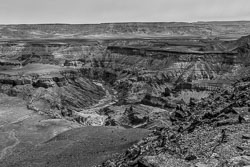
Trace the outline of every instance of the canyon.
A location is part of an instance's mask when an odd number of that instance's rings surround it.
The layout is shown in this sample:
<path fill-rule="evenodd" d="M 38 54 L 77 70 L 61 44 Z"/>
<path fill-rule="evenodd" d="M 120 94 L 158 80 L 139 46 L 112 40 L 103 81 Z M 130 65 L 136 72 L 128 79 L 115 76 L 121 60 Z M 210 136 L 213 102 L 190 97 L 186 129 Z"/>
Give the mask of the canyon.
<path fill-rule="evenodd" d="M 105 167 L 126 166 L 142 167 L 185 166 L 245 166 L 250 165 L 249 143 L 250 135 L 249 125 L 250 117 L 249 81 L 250 49 L 249 22 L 198 22 L 194 23 L 116 23 L 89 25 L 0 25 L 0 142 L 0 166 L 101 166 Z"/>

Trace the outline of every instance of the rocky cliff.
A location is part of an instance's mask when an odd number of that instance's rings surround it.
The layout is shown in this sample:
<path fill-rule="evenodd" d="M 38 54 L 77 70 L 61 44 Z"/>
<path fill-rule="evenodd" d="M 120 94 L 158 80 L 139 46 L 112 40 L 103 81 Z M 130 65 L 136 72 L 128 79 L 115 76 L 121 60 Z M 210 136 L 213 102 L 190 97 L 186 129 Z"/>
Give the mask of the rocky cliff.
<path fill-rule="evenodd" d="M 0 74 L 0 91 L 11 96 L 17 96 L 26 99 L 28 108 L 33 110 L 39 113 L 48 115 L 54 118 L 60 118 L 64 117 L 69 119 L 76 120 L 78 119 L 78 116 L 73 113 L 78 112 L 85 108 L 97 103 L 101 99 L 105 96 L 105 91 L 99 86 L 95 84 L 90 80 L 86 78 L 82 75 L 76 71 L 72 71 L 67 71 L 52 73 L 43 73 L 35 74 L 37 73 L 18 75 L 12 75 Z"/>
<path fill-rule="evenodd" d="M 231 92 L 227 90 L 221 91 L 210 95 L 210 96 L 199 101 L 192 100 L 188 106 L 184 105 L 177 107 L 176 110 L 171 113 L 169 119 L 172 122 L 170 126 L 165 126 L 161 128 L 156 128 L 150 135 L 131 147 L 126 152 L 106 161 L 100 166 L 104 167 L 121 166 L 134 166 L 153 167 L 174 166 L 178 167 L 195 166 L 199 167 L 208 166 L 214 167 L 219 166 L 235 167 L 236 166 L 247 166 L 250 164 L 249 145 L 250 138 L 249 133 L 250 129 L 249 124 L 250 120 L 249 107 L 249 76 L 248 78 L 244 78 L 234 83 L 234 88 Z"/>
<path fill-rule="evenodd" d="M 221 89 L 230 85 L 231 81 L 236 79 L 247 67 L 248 47 L 248 36 L 235 41 L 219 43 L 226 49 L 221 51 L 216 50 L 205 50 L 201 51 L 206 45 L 218 45 L 218 43 L 210 40 L 190 39 L 186 39 L 185 42 L 176 39 L 172 40 L 166 39 L 136 39 L 80 40 L 47 40 L 29 41 L 25 40 L 5 42 L 1 44 L 2 49 L 0 57 L 11 65 L 19 65 L 20 70 L 13 70 L 20 72 L 16 73 L 6 67 L 5 72 L 1 77 L 1 84 L 8 84 L 13 86 L 29 84 L 37 88 L 41 87 L 44 88 L 63 87 L 69 83 L 67 79 L 71 78 L 75 79 L 82 77 L 92 80 L 96 80 L 103 81 L 111 85 L 118 90 L 119 97 L 123 102 L 132 103 L 142 101 L 146 95 L 162 98 L 165 94 L 171 95 L 165 89 L 176 92 L 183 90 L 210 91 Z M 53 69 L 61 72 L 51 72 L 36 76 L 31 73 L 25 77 L 22 71 L 28 70 L 30 63 L 54 64 Z M 48 69 L 52 68 L 51 65 Z"/>

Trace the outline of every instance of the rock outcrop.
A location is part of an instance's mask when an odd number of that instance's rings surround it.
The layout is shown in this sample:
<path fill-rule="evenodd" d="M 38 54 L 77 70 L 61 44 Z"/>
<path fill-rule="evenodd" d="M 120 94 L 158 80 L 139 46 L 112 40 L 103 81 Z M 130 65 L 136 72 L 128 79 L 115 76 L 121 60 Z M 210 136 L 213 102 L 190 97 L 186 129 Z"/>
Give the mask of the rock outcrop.
<path fill-rule="evenodd" d="M 249 98 L 250 88 L 248 84 L 243 90 L 240 86 L 249 82 L 245 79 L 237 82 L 235 88 L 232 92 L 224 91 L 217 93 L 199 101 L 192 102 L 190 106 L 183 107 L 179 107 L 169 116 L 172 123 L 170 127 L 156 128 L 150 135 L 134 145 L 124 153 L 116 157 L 105 162 L 99 166 L 107 167 L 123 165 L 121 166 L 143 166 L 147 167 L 170 166 L 227 166 L 231 167 L 238 166 L 245 166 L 249 165 L 249 149 L 250 149 L 248 132 L 250 132 L 250 128 L 249 124 L 250 120 L 249 105 Z"/>
<path fill-rule="evenodd" d="M 82 109 L 86 107 L 90 106 L 96 103 L 106 95 L 103 89 L 88 79 L 84 77 L 76 71 L 69 71 L 67 72 L 63 72 L 39 74 L 35 75 L 34 74 L 22 76 L 8 75 L 1 75 L 0 84 L 0 91 L 7 94 L 11 96 L 18 96 L 23 98 L 27 100 L 28 108 L 40 113 L 49 115 L 54 118 L 59 118 L 63 117 L 76 120 L 79 118 L 73 116 L 73 112 L 78 112 Z"/>

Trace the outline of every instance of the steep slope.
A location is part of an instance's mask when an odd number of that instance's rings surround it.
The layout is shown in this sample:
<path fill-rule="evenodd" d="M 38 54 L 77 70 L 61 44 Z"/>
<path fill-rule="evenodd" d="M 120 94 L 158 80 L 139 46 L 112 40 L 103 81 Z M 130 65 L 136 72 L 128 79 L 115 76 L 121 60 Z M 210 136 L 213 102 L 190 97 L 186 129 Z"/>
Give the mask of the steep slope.
<path fill-rule="evenodd" d="M 190 90 L 193 91 L 213 91 L 225 87 L 229 87 L 230 83 L 239 76 L 242 70 L 246 71 L 248 60 L 248 52 L 243 53 L 241 49 L 247 49 L 243 41 L 240 46 L 233 46 L 238 49 L 219 51 L 215 50 L 205 51 L 197 51 L 206 44 L 215 45 L 211 40 L 199 40 L 191 38 L 184 41 L 175 39 L 120 39 L 98 40 L 39 40 L 35 41 L 29 40 L 2 42 L 2 61 L 4 73 L 3 78 L 1 82 L 9 87 L 11 84 L 10 91 L 3 91 L 12 94 L 18 94 L 19 89 L 17 85 L 24 85 L 29 83 L 35 87 L 42 87 L 33 93 L 35 96 L 44 97 L 37 101 L 35 106 L 29 106 L 34 109 L 45 104 L 49 109 L 54 102 L 59 104 L 53 107 L 58 109 L 65 115 L 72 115 L 72 110 L 89 106 L 98 101 L 104 94 L 90 80 L 96 80 L 103 81 L 118 90 L 118 97 L 122 102 L 133 103 L 142 101 L 146 95 L 157 97 L 162 97 L 168 94 L 165 90 L 174 91 Z M 35 78 L 31 72 L 28 76 L 21 76 L 31 68 L 36 70 L 38 74 L 46 68 L 61 72 L 50 72 Z M 69 105 L 70 112 L 64 110 L 62 107 Z M 53 99 L 59 96 L 63 98 L 62 102 Z M 76 98 L 75 104 L 68 102 L 73 99 L 74 95 Z M 179 51 L 176 45 L 185 49 Z M 241 39 L 231 43 L 236 43 L 245 39 Z M 84 86 L 91 91 L 84 90 Z M 41 63 L 32 65 L 29 63 Z M 224 48 L 228 42 L 226 44 L 222 43 Z M 50 66 L 44 64 L 54 64 Z M 51 113 L 49 110 L 45 113 Z M 185 50 L 187 46 L 189 49 Z"/>
<path fill-rule="evenodd" d="M 61 166 L 59 167 L 77 166 L 88 167 L 100 164 L 107 159 L 115 155 L 124 151 L 133 144 L 139 140 L 147 135 L 149 131 L 141 129 L 130 129 L 126 130 L 121 128 L 103 127 L 86 127 L 84 128 L 80 128 L 65 132 L 38 146 L 17 154 L 14 153 L 13 156 L 1 162 L 0 163 L 1 166 L 16 166 L 23 167 L 32 166 L 41 167 L 45 166 L 52 167 Z"/>
<path fill-rule="evenodd" d="M 38 64 L 30 64 L 21 68 L 3 71 L 0 75 L 0 92 L 7 94 L 11 96 L 16 96 L 25 99 L 27 102 L 27 107 L 32 110 L 39 113 L 48 115 L 52 118 L 60 118 L 64 117 L 72 120 L 76 120 L 80 122 L 78 116 L 75 114 L 83 109 L 99 102 L 105 96 L 105 92 L 102 87 L 96 84 L 92 81 L 84 77 L 83 75 L 73 68 L 63 68 L 59 66 L 52 65 Z"/>
<path fill-rule="evenodd" d="M 150 135 L 131 147 L 126 152 L 114 158 L 107 161 L 99 166 L 108 167 L 121 165 L 126 167 L 131 166 L 156 167 L 179 167 L 196 166 L 200 167 L 205 166 L 223 166 L 232 167 L 239 166 L 241 167 L 250 165 L 250 157 L 249 153 L 250 147 L 249 143 L 250 135 L 250 115 L 249 111 L 250 101 L 249 95 L 250 91 L 249 77 L 234 83 L 234 88 L 231 92 L 226 90 L 213 94 L 208 97 L 196 102 L 193 101 L 186 109 L 182 107 L 173 111 L 170 117 L 171 126 L 155 129 Z"/>
<path fill-rule="evenodd" d="M 30 147 L 46 141 L 65 131 L 75 128 L 80 127 L 79 124 L 63 119 L 52 119 L 46 115 L 42 115 L 31 110 L 27 109 L 27 105 L 25 101 L 17 97 L 11 97 L 7 95 L 0 93 L 0 161 L 12 155 L 12 153 L 17 153 Z"/>

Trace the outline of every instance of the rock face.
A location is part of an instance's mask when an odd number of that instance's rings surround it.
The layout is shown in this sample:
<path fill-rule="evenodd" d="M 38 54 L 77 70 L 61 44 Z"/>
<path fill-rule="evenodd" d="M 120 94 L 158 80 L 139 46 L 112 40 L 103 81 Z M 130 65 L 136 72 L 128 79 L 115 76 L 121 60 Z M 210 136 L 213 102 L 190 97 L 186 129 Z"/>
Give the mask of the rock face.
<path fill-rule="evenodd" d="M 48 88 L 49 100 L 45 98 L 45 102 L 54 103 L 50 100 L 57 96 L 64 97 L 65 105 L 58 101 L 57 108 L 65 115 L 72 115 L 72 111 L 89 106 L 103 97 L 104 93 L 93 84 L 90 80 L 101 80 L 113 87 L 118 91 L 118 103 L 122 104 L 139 103 L 172 110 L 177 107 L 176 102 L 173 102 L 172 98 L 176 93 L 184 90 L 197 91 L 217 91 L 225 88 L 229 88 L 232 80 L 236 79 L 245 70 L 246 58 L 248 51 L 248 36 L 237 41 L 229 43 L 219 43 L 227 50 L 220 50 L 200 51 L 208 45 L 219 45 L 208 40 L 197 42 L 197 39 L 188 39 L 184 42 L 177 40 L 158 40 L 154 39 L 148 40 L 141 39 L 131 40 L 124 39 L 112 40 L 78 40 L 66 41 L 50 40 L 46 41 L 42 40 L 36 42 L 30 41 L 3 42 L 1 45 L 3 58 L 9 61 L 16 61 L 23 65 L 19 70 L 7 69 L 4 73 L 0 75 L 1 90 L 8 94 L 25 96 L 29 99 L 27 91 L 21 92 L 28 87 L 40 91 Z M 33 73 L 27 73 L 30 64 L 33 64 L 41 68 Z M 74 103 L 69 102 L 72 96 L 69 92 L 73 92 L 74 96 L 78 98 Z M 47 68 L 54 70 L 47 72 L 39 72 Z M 63 106 L 69 105 L 70 111 L 66 111 Z M 78 94 L 79 92 L 84 93 L 85 98 Z M 45 68 L 44 64 L 54 64 Z M 179 49 L 175 45 L 182 46 L 184 49 Z M 59 92 L 52 96 L 52 91 Z M 185 47 L 191 48 L 186 50 Z M 33 92 L 34 95 L 38 94 Z"/>
<path fill-rule="evenodd" d="M 27 104 L 28 108 L 40 113 L 44 114 L 49 115 L 53 118 L 59 118 L 63 117 L 77 120 L 77 117 L 73 118 L 73 113 L 79 111 L 84 108 L 92 105 L 96 103 L 104 97 L 105 93 L 103 89 L 88 79 L 84 77 L 76 71 L 69 71 L 67 72 L 47 73 L 45 74 L 33 75 L 26 74 L 25 76 L 5 75 L 1 75 L 0 84 L 0 91 L 7 94 L 11 96 L 18 96 L 23 98 L 27 100 Z"/>
<path fill-rule="evenodd" d="M 179 108 L 171 114 L 170 118 L 172 125 L 168 127 L 155 129 L 150 135 L 131 147 L 127 152 L 103 163 L 102 167 L 120 166 L 144 166 L 148 167 L 169 166 L 220 166 L 222 165 L 231 167 L 238 166 L 245 166 L 249 165 L 249 150 L 250 148 L 248 135 L 250 131 L 249 120 L 250 114 L 248 105 L 250 89 L 249 85 L 243 89 L 238 88 L 244 83 L 248 83 L 247 78 L 243 81 L 238 81 L 232 93 L 224 91 L 217 93 L 190 105 L 189 109 Z"/>

